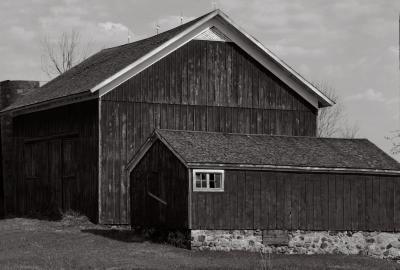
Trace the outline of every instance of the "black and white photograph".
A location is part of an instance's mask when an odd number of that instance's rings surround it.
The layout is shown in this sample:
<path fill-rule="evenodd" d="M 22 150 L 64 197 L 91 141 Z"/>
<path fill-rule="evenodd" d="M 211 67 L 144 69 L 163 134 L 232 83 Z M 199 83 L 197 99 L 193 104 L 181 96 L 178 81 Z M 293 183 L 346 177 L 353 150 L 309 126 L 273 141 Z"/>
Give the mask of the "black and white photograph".
<path fill-rule="evenodd" d="M 0 0 L 0 269 L 105 269 L 176 269 L 343 270 L 400 269 L 400 0 L 167 0 Z"/>

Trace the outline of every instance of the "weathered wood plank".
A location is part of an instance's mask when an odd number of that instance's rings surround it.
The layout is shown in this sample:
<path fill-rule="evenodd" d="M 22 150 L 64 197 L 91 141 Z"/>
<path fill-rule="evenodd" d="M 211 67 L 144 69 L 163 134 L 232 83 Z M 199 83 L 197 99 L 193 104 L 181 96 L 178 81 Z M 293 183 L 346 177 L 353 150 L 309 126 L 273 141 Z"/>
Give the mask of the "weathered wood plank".
<path fill-rule="evenodd" d="M 260 229 L 262 228 L 261 217 L 261 208 L 262 210 L 261 201 L 261 182 L 260 184 L 261 178 L 261 174 L 258 172 L 252 172 L 253 186 L 253 229 Z"/>
<path fill-rule="evenodd" d="M 301 186 L 300 176 L 297 174 L 292 174 L 292 178 L 290 179 L 291 185 L 291 228 L 296 229 L 300 228 L 299 227 L 299 217 L 300 197 L 299 199 L 300 193 L 300 184 Z"/>
<path fill-rule="evenodd" d="M 352 226 L 352 221 L 351 223 L 352 215 L 352 210 L 353 206 L 351 203 L 351 190 L 352 192 L 351 180 L 348 176 L 344 176 L 343 187 L 344 200 L 343 201 L 344 206 L 343 209 L 343 223 L 345 228 L 351 228 Z"/>
<path fill-rule="evenodd" d="M 329 207 L 328 205 L 329 211 L 328 209 L 329 228 L 327 229 L 331 230 L 335 230 L 336 228 L 336 223 L 335 225 L 336 217 L 336 190 L 335 179 L 335 175 L 329 175 L 328 178 L 328 188 L 329 192 L 328 199 Z"/>
<path fill-rule="evenodd" d="M 292 193 L 291 186 L 291 179 L 288 177 L 283 177 L 282 179 L 284 182 L 284 197 L 285 195 L 284 202 L 284 228 L 288 228 L 291 229 L 291 206 L 292 208 L 291 199 L 291 191 Z"/>
<path fill-rule="evenodd" d="M 394 226 L 395 231 L 400 231 L 400 178 L 398 177 L 394 177 Z"/>
<path fill-rule="evenodd" d="M 299 179 L 298 177 L 299 185 L 299 199 L 300 197 L 299 206 L 299 228 L 303 230 L 307 230 L 307 201 L 306 182 L 306 178 L 304 174 L 299 174 Z"/>
<path fill-rule="evenodd" d="M 254 227 L 254 182 L 255 182 L 253 173 L 251 172 L 245 172 L 245 224 L 245 228 L 249 229 L 253 229 Z"/>
<path fill-rule="evenodd" d="M 285 184 L 283 175 L 280 173 L 275 173 L 275 176 L 277 180 L 277 192 L 276 201 L 277 199 L 276 208 L 276 225 L 277 229 L 284 229 L 285 225 Z"/>
<path fill-rule="evenodd" d="M 313 197 L 314 190 L 313 192 L 314 188 L 313 182 L 309 174 L 307 174 L 306 176 L 305 174 L 306 180 L 306 213 L 307 229 L 310 230 L 315 227 L 314 226 L 315 222 L 314 217 L 314 205 L 315 207 L 314 200 L 314 195 Z"/>
<path fill-rule="evenodd" d="M 380 226 L 381 226 L 380 217 L 380 181 L 378 176 L 373 176 L 373 219 L 374 230 L 379 230 Z"/>

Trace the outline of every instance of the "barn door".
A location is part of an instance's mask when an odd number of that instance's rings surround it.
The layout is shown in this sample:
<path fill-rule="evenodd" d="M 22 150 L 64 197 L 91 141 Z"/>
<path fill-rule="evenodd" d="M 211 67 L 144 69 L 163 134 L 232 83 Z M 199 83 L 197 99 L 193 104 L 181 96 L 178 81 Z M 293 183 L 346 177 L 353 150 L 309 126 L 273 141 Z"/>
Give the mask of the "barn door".
<path fill-rule="evenodd" d="M 50 185 L 48 179 L 48 142 L 40 141 L 26 143 L 24 147 L 25 193 L 24 199 L 25 211 L 26 214 L 34 214 L 47 212 L 49 206 L 50 196 Z"/>
<path fill-rule="evenodd" d="M 61 182 L 62 184 L 61 174 L 61 170 L 62 166 L 61 161 L 61 156 L 62 148 L 61 139 L 54 139 L 49 141 L 49 148 L 48 146 L 49 152 L 49 180 L 51 188 L 51 198 L 50 203 L 55 210 L 62 210 L 62 189 Z"/>
<path fill-rule="evenodd" d="M 160 226 L 165 225 L 166 219 L 167 204 L 166 195 L 165 181 L 162 181 L 162 178 L 160 177 L 160 173 L 156 172 L 152 172 L 147 175 L 147 191 L 148 213 L 148 217 L 152 225 L 156 226 Z"/>
<path fill-rule="evenodd" d="M 66 138 L 62 140 L 62 164 L 61 191 L 62 209 L 64 211 L 72 209 L 77 209 L 76 204 L 78 200 L 74 199 L 78 197 L 79 189 L 77 183 L 77 171 L 76 160 L 77 162 L 76 153 L 77 152 L 76 145 L 76 138 Z"/>

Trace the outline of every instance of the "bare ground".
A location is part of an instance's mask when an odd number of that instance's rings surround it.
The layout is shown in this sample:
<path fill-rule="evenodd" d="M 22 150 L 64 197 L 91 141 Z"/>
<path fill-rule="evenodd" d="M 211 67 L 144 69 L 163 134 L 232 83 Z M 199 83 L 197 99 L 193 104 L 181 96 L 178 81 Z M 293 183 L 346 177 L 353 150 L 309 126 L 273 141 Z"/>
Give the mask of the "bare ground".
<path fill-rule="evenodd" d="M 126 230 L 112 230 L 106 227 L 92 224 L 83 217 L 66 217 L 62 220 L 57 222 L 41 220 L 16 218 L 12 219 L 0 220 L 0 269 L 400 269 L 400 264 L 392 262 L 360 256 L 320 255 L 307 256 L 301 255 L 271 255 L 271 258 L 261 258 L 260 254 L 244 252 L 196 252 L 170 246 L 170 245 L 148 242 Z"/>

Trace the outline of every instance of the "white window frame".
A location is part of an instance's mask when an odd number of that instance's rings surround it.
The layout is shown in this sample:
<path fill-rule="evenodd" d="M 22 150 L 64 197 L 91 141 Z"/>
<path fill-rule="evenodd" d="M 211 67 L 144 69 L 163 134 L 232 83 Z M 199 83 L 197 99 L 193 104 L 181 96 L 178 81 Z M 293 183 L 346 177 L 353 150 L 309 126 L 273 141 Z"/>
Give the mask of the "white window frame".
<path fill-rule="evenodd" d="M 193 169 L 192 177 L 193 191 L 196 192 L 224 192 L 224 182 L 225 174 L 224 170 L 201 169 L 200 169 Z M 209 188 L 209 178 L 207 175 L 207 188 L 197 188 L 196 185 L 196 174 L 199 173 L 204 173 L 208 175 L 212 173 L 216 173 L 221 174 L 221 187 L 219 188 Z"/>

